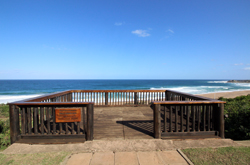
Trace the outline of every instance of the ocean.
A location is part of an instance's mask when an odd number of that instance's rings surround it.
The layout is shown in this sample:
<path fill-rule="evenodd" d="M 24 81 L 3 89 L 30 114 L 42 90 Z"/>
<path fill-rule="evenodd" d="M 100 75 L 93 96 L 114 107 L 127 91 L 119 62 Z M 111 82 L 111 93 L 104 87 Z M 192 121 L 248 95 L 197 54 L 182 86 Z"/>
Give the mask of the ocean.
<path fill-rule="evenodd" d="M 193 94 L 201 94 L 217 92 L 237 91 L 244 90 L 250 90 L 250 83 L 227 83 L 227 80 L 0 80 L 0 103 L 6 103 L 20 100 L 38 96 L 45 94 L 74 89 L 90 90 L 107 89 L 114 89 L 166 89 L 178 91 Z"/>

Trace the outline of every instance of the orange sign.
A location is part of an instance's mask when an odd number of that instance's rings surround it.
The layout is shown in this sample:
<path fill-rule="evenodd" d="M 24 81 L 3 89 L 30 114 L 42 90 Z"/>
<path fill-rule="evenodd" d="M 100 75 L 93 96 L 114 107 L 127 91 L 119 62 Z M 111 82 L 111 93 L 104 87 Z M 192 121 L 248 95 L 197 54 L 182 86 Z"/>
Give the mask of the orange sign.
<path fill-rule="evenodd" d="M 55 108 L 55 116 L 56 122 L 80 122 L 81 120 L 81 108 Z"/>

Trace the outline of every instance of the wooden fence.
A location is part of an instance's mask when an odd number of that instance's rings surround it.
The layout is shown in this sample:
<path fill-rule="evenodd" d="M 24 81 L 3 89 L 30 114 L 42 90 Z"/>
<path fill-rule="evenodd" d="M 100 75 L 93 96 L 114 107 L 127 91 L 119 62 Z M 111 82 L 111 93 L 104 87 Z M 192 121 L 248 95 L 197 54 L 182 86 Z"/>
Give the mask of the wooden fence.
<path fill-rule="evenodd" d="M 93 140 L 93 126 L 94 106 L 152 106 L 154 113 L 154 134 L 155 138 L 166 138 L 170 139 L 177 138 L 185 138 L 190 136 L 194 138 L 205 137 L 213 137 L 217 135 L 224 139 L 224 102 L 207 98 L 179 92 L 168 90 L 70 90 L 68 91 L 60 92 L 12 103 L 10 103 L 10 119 L 11 143 L 17 142 L 30 143 L 57 143 L 80 142 L 87 140 Z M 81 108 L 81 120 L 78 122 L 56 122 L 55 115 L 55 108 Z"/>
<path fill-rule="evenodd" d="M 10 104 L 10 128 L 11 144 L 17 141 L 20 143 L 65 143 L 84 142 L 86 138 L 86 140 L 93 140 L 93 103 L 77 103 L 67 102 L 63 103 L 59 102 L 18 102 Z M 76 122 L 56 122 L 55 111 L 58 108 L 80 108 L 80 121 Z"/>

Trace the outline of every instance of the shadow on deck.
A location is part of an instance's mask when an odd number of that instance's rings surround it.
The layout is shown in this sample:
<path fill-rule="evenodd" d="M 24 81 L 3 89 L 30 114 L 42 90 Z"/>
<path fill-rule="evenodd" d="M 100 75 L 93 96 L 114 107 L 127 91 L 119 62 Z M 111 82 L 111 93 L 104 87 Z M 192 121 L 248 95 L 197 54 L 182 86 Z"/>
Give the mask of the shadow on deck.
<path fill-rule="evenodd" d="M 97 107 L 95 108 L 94 117 L 94 139 L 96 140 L 100 140 L 107 139 L 105 140 L 126 139 L 153 139 L 153 110 L 149 107 Z"/>

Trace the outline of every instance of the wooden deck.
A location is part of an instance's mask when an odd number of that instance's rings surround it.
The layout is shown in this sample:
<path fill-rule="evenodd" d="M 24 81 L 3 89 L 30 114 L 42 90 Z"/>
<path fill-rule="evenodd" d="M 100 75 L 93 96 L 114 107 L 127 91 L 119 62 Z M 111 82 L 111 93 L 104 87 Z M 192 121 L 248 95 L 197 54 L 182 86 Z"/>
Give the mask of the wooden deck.
<path fill-rule="evenodd" d="M 139 139 L 150 139 L 154 138 L 165 139 L 207 138 L 216 137 L 224 138 L 224 106 L 225 102 L 169 90 L 69 90 L 38 97 L 36 98 L 9 103 L 10 121 L 10 130 L 11 144 L 20 140 L 26 140 L 26 143 L 70 143 L 75 142 L 96 140 Z M 64 119 L 63 122 L 57 123 L 55 114 L 56 108 L 70 108 L 82 108 L 81 121 L 77 120 L 73 121 Z"/>
<path fill-rule="evenodd" d="M 94 140 L 101 140 L 134 139 L 153 139 L 153 110 L 149 107 L 95 107 L 94 112 Z"/>

